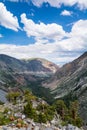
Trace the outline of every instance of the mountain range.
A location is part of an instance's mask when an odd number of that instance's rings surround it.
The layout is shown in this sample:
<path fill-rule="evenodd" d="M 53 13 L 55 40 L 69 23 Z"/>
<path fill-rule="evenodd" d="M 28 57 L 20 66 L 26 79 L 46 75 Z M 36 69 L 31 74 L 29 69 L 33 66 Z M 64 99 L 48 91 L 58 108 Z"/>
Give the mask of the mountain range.
<path fill-rule="evenodd" d="M 58 67 L 58 66 L 51 62 L 44 59 L 37 58 L 33 59 L 25 60 L 19 60 L 9 56 L 1 54 L 0 57 L 0 84 L 4 85 L 2 84 L 9 85 L 11 82 L 13 85 L 13 87 L 18 84 L 23 86 L 27 85 L 30 80 L 30 82 L 33 81 L 37 81 L 37 78 L 40 79 L 44 78 L 49 77 L 55 73 L 57 71 Z"/>
<path fill-rule="evenodd" d="M 79 102 L 80 107 L 79 112 L 85 123 L 87 123 L 87 52 L 85 52 L 85 53 L 73 61 L 64 65 L 61 67 L 59 67 L 53 63 L 44 59 L 38 58 L 31 59 L 25 60 L 27 59 L 19 60 L 14 58 L 6 55 L 1 54 L 0 57 L 0 88 L 6 91 L 7 91 L 11 88 L 18 88 L 22 89 L 27 88 L 31 89 L 33 93 L 41 97 L 43 97 L 47 99 L 48 101 L 52 101 L 55 99 L 63 99 L 67 102 L 71 100 L 78 100 Z"/>

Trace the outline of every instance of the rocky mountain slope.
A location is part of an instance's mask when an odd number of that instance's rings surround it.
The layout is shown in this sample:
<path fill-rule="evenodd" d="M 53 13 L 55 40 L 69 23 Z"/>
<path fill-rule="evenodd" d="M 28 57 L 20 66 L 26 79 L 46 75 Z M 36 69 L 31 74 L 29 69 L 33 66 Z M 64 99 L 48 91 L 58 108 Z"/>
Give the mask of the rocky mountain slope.
<path fill-rule="evenodd" d="M 29 72 L 36 73 L 34 72 L 38 73 L 42 73 L 42 74 L 46 73 L 50 75 L 51 74 L 55 73 L 59 67 L 55 64 L 47 60 L 40 58 L 33 58 L 35 59 L 24 60 L 24 63 L 25 61 L 27 68 L 31 71 Z"/>
<path fill-rule="evenodd" d="M 43 80 L 48 77 L 49 77 L 55 73 L 58 68 L 58 66 L 51 62 L 44 59 L 36 58 L 37 59 L 23 60 L 19 60 L 12 57 L 6 55 L 0 54 L 0 84 L 1 88 L 7 87 L 12 86 L 10 87 L 21 86 L 26 86 L 31 82 L 42 80 Z"/>
<path fill-rule="evenodd" d="M 51 91 L 55 98 L 57 99 L 61 98 L 65 98 L 70 100 L 77 99 L 79 101 L 80 107 L 80 114 L 87 124 L 87 52 L 84 53 L 84 54 L 75 60 L 69 63 L 64 65 L 64 66 L 59 69 L 58 70 L 54 76 L 49 80 L 47 82 L 43 83 L 43 86 L 50 88 L 51 88 L 52 91 Z"/>

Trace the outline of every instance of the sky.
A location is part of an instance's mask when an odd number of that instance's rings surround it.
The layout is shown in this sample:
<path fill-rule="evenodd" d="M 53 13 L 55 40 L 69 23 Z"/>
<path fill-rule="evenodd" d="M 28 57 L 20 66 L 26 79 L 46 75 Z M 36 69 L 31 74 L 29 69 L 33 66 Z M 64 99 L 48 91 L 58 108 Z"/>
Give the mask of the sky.
<path fill-rule="evenodd" d="M 78 57 L 82 54 L 87 51 L 87 0 L 0 0 L 0 54 L 5 54 L 19 59 L 40 58 L 44 58 L 57 64 L 61 66 L 62 65 L 66 63 L 70 62 Z"/>

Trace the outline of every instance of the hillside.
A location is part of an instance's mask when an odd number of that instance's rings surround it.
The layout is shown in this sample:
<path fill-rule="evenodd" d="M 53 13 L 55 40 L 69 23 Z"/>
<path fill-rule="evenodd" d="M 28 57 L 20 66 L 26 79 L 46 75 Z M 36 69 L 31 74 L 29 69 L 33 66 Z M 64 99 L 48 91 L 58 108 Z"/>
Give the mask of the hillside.
<path fill-rule="evenodd" d="M 87 52 L 84 53 L 84 54 L 75 60 L 67 64 L 66 64 L 58 70 L 54 76 L 49 80 L 47 82 L 43 83 L 43 86 L 47 87 L 51 89 L 51 93 L 53 94 L 56 99 L 63 98 L 67 100 L 72 100 L 76 99 L 78 100 L 80 105 L 80 109 L 79 110 L 80 114 L 87 124 Z"/>
<path fill-rule="evenodd" d="M 58 67 L 58 66 L 51 62 L 44 59 L 37 58 L 33 59 L 24 60 L 20 60 L 6 55 L 0 54 L 0 88 L 6 90 L 4 91 L 8 91 L 9 88 L 15 88 L 13 87 L 24 89 L 24 88 L 28 88 L 32 89 L 33 92 L 38 96 L 38 95 L 41 96 L 45 95 L 45 92 L 49 93 L 46 95 L 50 95 L 49 90 L 42 87 L 41 86 L 41 82 L 50 77 L 57 71 Z"/>
<path fill-rule="evenodd" d="M 76 130 L 83 130 L 82 127 L 82 121 L 78 114 L 75 115 L 75 121 L 72 115 L 70 115 L 70 111 L 72 111 L 73 107 L 72 105 L 70 109 L 68 109 L 64 101 L 62 100 L 58 100 L 54 103 L 50 105 L 45 101 L 41 98 L 39 98 L 32 94 L 32 92 L 27 89 L 24 90 L 19 92 L 18 90 L 14 91 L 10 91 L 6 94 L 6 98 L 7 102 L 3 104 L 3 103 L 0 102 L 0 130 L 20 130 L 18 129 L 25 130 L 62 130 L 71 130 L 69 129 Z M 75 113 L 77 113 L 78 108 L 75 111 Z M 68 123 L 68 122 L 71 118 L 71 122 Z M 75 104 L 75 102 L 72 102 L 72 104 Z M 61 113 L 61 110 L 63 110 L 63 113 Z M 67 113 L 69 118 L 68 120 L 67 116 Z M 4 91 L 0 91 L 1 93 Z"/>
<path fill-rule="evenodd" d="M 42 78 L 45 74 L 45 76 L 49 76 L 56 72 L 56 71 L 58 67 L 58 66 L 51 62 L 44 59 L 36 58 L 37 59 L 27 60 L 19 60 L 17 59 L 6 55 L 0 54 L 0 78 L 1 82 L 3 82 L 7 80 L 9 80 L 9 78 L 11 78 L 16 81 L 18 82 L 18 77 L 19 75 L 19 79 L 23 81 L 22 82 L 26 80 L 26 76 L 24 78 L 24 75 L 29 75 L 28 80 L 36 80 L 32 78 L 34 77 L 30 76 L 31 75 L 34 75 L 39 76 L 39 74 Z M 20 84 L 20 81 L 19 82 Z"/>

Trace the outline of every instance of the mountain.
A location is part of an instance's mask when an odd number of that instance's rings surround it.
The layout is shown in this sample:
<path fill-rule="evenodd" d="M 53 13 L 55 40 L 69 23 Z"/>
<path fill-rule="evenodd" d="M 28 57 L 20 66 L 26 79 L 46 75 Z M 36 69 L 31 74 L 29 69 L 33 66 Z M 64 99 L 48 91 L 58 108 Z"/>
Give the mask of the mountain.
<path fill-rule="evenodd" d="M 14 88 L 14 87 L 18 88 L 22 88 L 24 89 L 26 87 L 32 89 L 33 92 L 38 95 L 38 92 L 40 96 L 43 92 L 45 95 L 45 90 L 46 92 L 49 90 L 42 87 L 41 86 L 41 82 L 50 77 L 57 71 L 58 67 L 58 66 L 51 62 L 47 60 L 38 58 L 31 59 L 25 60 L 21 60 L 2 54 L 0 54 L 0 88 L 6 90 L 8 90 L 10 88 Z"/>
<path fill-rule="evenodd" d="M 37 58 L 33 59 L 25 60 L 19 60 L 15 58 L 2 54 L 0 54 L 0 64 L 1 70 L 5 70 L 10 72 L 11 71 L 16 73 L 17 72 L 25 72 L 26 74 L 26 71 L 33 72 L 33 73 L 36 72 L 51 73 L 55 73 L 58 67 L 58 66 L 51 62 L 44 59 Z"/>
<path fill-rule="evenodd" d="M 51 93 L 53 94 L 55 99 L 58 99 L 63 98 L 65 101 L 65 98 L 68 102 L 68 100 L 72 100 L 77 99 L 79 101 L 80 107 L 79 111 L 82 118 L 84 119 L 85 123 L 87 123 L 87 52 L 85 52 L 85 53 L 75 60 L 69 63 L 64 65 L 64 66 L 57 70 L 57 71 L 53 77 L 46 82 L 43 82 L 43 86 L 44 86 L 51 89 Z"/>
<path fill-rule="evenodd" d="M 75 99 L 79 101 L 80 107 L 79 112 L 82 118 L 84 119 L 85 123 L 87 123 L 87 52 L 85 52 L 85 53 L 73 61 L 69 63 L 66 64 L 60 68 L 56 65 L 55 64 L 44 59 L 37 58 L 25 60 L 19 60 L 9 56 L 5 55 L 0 55 L 0 88 L 6 91 L 7 91 L 12 88 L 17 88 L 24 89 L 25 87 L 31 89 L 34 94 L 40 97 L 44 97 L 48 102 L 51 102 L 55 99 L 63 99 L 67 102 L 68 102 Z"/>
<path fill-rule="evenodd" d="M 24 62 L 25 62 L 27 67 L 29 70 L 30 71 L 33 73 L 36 73 L 34 72 L 39 73 L 45 74 L 44 73 L 52 74 L 56 72 L 58 68 L 59 67 L 55 64 L 45 59 L 39 58 L 33 58 L 35 59 L 24 60 Z"/>
<path fill-rule="evenodd" d="M 46 77 L 54 74 L 58 68 L 58 66 L 51 62 L 44 59 L 37 58 L 33 59 L 25 60 L 19 60 L 17 59 L 6 55 L 0 54 L 0 81 L 1 83 L 11 79 L 16 80 L 18 83 L 18 79 L 21 80 L 22 80 L 22 82 L 26 80 L 26 75 L 28 75 L 27 80 L 35 80 L 34 76 L 33 78 L 34 75 L 38 77 L 38 76 L 42 77 Z M 20 81 L 19 82 L 20 84 Z"/>

